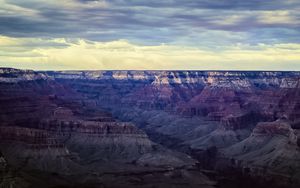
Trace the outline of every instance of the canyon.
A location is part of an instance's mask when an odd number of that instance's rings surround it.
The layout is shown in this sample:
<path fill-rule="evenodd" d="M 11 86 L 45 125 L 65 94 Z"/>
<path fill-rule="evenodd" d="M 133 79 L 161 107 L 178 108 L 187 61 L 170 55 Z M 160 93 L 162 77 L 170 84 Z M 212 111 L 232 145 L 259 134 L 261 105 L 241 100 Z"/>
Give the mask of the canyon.
<path fill-rule="evenodd" d="M 229 181 L 229 187 L 240 187 L 240 181 L 248 182 L 258 182 L 258 186 L 271 185 L 275 187 L 298 187 L 300 183 L 300 72 L 244 71 L 37 71 L 0 68 L 0 175 L 0 185 L 16 187 L 168 187 L 226 187 Z"/>

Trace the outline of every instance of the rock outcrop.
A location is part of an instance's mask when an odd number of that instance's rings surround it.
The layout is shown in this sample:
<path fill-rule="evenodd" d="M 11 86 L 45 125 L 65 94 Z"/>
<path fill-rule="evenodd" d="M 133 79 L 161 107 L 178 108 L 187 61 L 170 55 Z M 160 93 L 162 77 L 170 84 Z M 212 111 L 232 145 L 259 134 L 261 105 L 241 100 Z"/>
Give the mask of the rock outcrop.
<path fill-rule="evenodd" d="M 234 145 L 230 147 L 225 149 L 225 154 L 233 160 L 238 161 L 234 164 L 239 165 L 235 167 L 245 168 L 249 168 L 253 175 L 268 176 L 276 175 L 281 181 L 281 183 L 290 184 L 288 183 L 298 184 L 300 181 L 299 177 L 300 173 L 299 171 L 300 167 L 300 153 L 297 144 L 297 136 L 294 131 L 288 122 L 278 120 L 280 121 L 270 122 L 258 123 L 251 135 L 251 136 L 241 142 Z"/>

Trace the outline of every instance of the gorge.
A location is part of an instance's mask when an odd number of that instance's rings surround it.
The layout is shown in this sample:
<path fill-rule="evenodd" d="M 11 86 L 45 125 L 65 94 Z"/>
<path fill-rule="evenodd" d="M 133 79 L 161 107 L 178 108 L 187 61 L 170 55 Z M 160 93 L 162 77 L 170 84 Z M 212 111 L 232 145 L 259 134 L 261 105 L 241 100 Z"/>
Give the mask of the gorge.
<path fill-rule="evenodd" d="M 17 187 L 169 187 L 239 187 L 241 181 L 245 182 L 244 188 L 254 186 L 246 182 L 257 182 L 257 186 L 296 187 L 300 185 L 300 72 L 248 71 L 37 71 L 0 68 L 0 176 L 0 185 Z"/>

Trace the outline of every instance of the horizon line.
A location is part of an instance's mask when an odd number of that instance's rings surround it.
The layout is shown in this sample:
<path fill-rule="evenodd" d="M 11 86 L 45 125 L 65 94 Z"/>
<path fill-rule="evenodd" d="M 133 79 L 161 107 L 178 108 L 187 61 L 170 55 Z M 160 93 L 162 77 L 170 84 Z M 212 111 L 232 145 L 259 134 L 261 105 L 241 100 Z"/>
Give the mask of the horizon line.
<path fill-rule="evenodd" d="M 97 72 L 95 71 L 188 71 L 210 72 L 300 72 L 300 70 L 246 70 L 226 69 L 54 69 L 33 69 L 9 67 L 1 67 L 0 65 L 0 69 L 6 69 L 25 70 L 37 72 L 59 72 L 63 71 L 66 72 L 70 72 L 83 71 L 81 72 L 87 71 L 91 72 L 93 71 Z"/>

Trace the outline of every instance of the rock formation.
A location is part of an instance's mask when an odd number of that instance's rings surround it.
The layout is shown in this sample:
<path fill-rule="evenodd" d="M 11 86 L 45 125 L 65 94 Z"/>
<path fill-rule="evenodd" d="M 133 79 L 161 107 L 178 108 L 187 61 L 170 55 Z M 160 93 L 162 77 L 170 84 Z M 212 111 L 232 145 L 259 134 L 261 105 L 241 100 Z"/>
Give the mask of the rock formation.
<path fill-rule="evenodd" d="M 291 177 L 288 173 L 289 165 L 283 161 L 289 161 L 293 164 L 298 162 L 299 128 L 297 123 L 300 118 L 300 97 L 299 92 L 300 72 L 252 72 L 224 71 L 216 72 L 194 71 L 95 71 L 91 72 L 60 72 L 44 73 L 62 84 L 70 87 L 85 95 L 86 100 L 93 100 L 95 104 L 109 109 L 114 115 L 123 120 L 133 122 L 146 131 L 152 139 L 169 147 L 178 150 L 192 152 L 196 158 L 207 159 L 205 152 L 216 146 L 219 157 L 231 157 L 236 154 L 234 148 L 252 148 L 254 142 L 259 149 L 272 146 L 276 147 L 271 154 L 265 154 L 258 151 L 254 154 L 249 155 L 249 159 L 255 160 L 250 164 L 255 168 L 259 166 L 268 169 L 272 173 L 284 174 Z M 268 163 L 281 163 L 276 169 Z M 240 161 L 248 164 L 247 158 L 241 157 Z M 279 153 L 289 151 L 287 155 Z M 269 155 L 276 155 L 269 159 Z M 298 171 L 296 167 L 292 170 Z"/>
<path fill-rule="evenodd" d="M 147 169 L 147 173 L 154 169 L 167 170 L 186 167 L 195 164 L 195 161 L 182 152 L 189 154 L 200 161 L 202 167 L 206 166 L 211 170 L 219 167 L 218 161 L 227 161 L 227 165 L 242 168 L 249 168 L 254 175 L 283 177 L 294 184 L 297 183 L 299 157 L 300 133 L 300 72 L 220 71 L 73 71 L 43 72 L 25 71 L 13 69 L 0 69 L 0 105 L 6 108 L 0 108 L 0 139 L 11 146 L 1 144 L 0 148 L 7 157 L 5 158 L 13 164 L 18 153 L 12 152 L 19 150 L 23 158 L 34 158 L 36 166 L 27 161 L 27 167 L 58 173 L 53 167 L 60 167 L 46 162 L 60 160 L 54 163 L 65 167 L 64 174 L 79 172 L 110 172 Z"/>
<path fill-rule="evenodd" d="M 161 184 L 166 181 L 170 181 L 170 184 L 174 183 L 166 173 L 188 173 L 186 169 L 195 166 L 195 160 L 184 154 L 169 150 L 149 140 L 146 134 L 132 123 L 118 121 L 108 111 L 98 106 L 100 101 L 89 98 L 83 93 L 66 84 L 60 83 L 48 74 L 11 69 L 0 69 L 0 103 L 4 108 L 0 108 L 0 148 L 2 152 L 1 159 L 1 174 L 8 164 L 11 170 L 2 177 L 12 177 L 13 181 L 3 181 L 5 186 L 18 187 L 19 182 L 23 183 L 22 187 L 70 186 L 70 179 L 84 173 L 86 178 L 73 181 L 74 186 L 88 183 L 92 181 L 95 187 L 103 184 L 119 186 L 125 182 L 130 186 L 135 187 L 135 182 L 130 182 L 130 178 L 137 176 L 163 174 L 160 178 Z M 200 183 L 188 183 L 188 176 L 182 176 L 178 181 L 184 184 L 193 186 Z M 202 184 L 213 185 L 205 176 L 199 173 L 198 177 L 202 177 Z M 114 176 L 120 176 L 116 182 L 109 181 Z M 51 176 L 53 181 L 47 180 L 40 182 L 45 177 Z M 151 176 L 147 181 L 151 184 Z M 120 74 L 116 79 L 123 78 Z M 128 176 L 122 173 L 133 174 Z M 104 177 L 105 172 L 109 174 Z M 99 174 L 95 178 L 94 174 Z M 25 177 L 20 179 L 19 176 Z"/>

